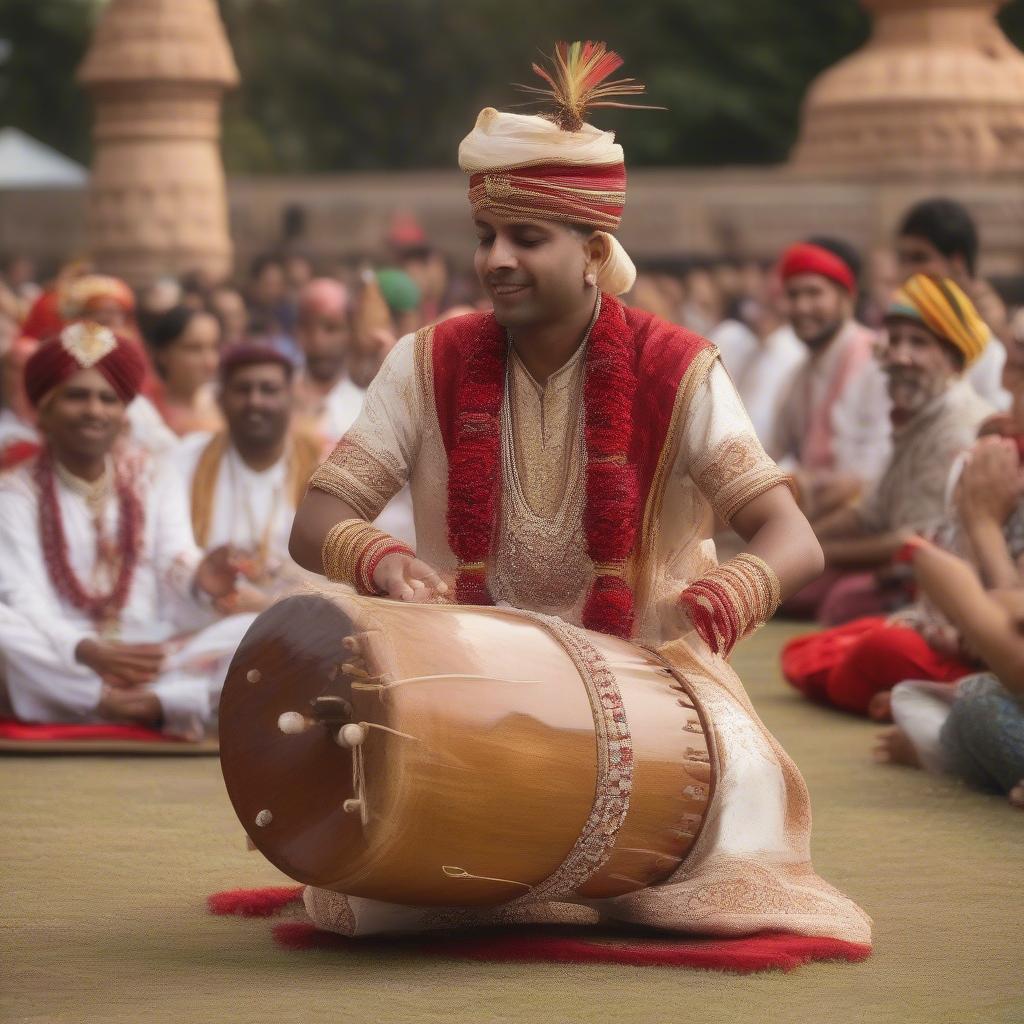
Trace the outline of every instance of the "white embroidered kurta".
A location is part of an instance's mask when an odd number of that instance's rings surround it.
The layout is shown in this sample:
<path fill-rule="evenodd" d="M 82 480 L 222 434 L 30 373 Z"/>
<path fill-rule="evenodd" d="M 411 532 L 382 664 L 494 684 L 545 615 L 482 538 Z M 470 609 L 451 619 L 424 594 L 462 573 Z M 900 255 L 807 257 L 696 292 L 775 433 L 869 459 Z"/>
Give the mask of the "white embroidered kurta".
<path fill-rule="evenodd" d="M 509 380 L 503 412 L 503 437 L 512 439 L 503 456 L 514 450 L 516 474 L 504 473 L 501 525 L 489 577 L 497 599 L 578 623 L 593 574 L 582 531 L 585 473 L 580 400 L 585 362 L 582 348 L 540 389 L 513 352 L 509 361 Z M 664 490 L 657 518 L 644 533 L 646 541 L 633 563 L 639 638 L 658 643 L 677 637 L 679 627 L 678 594 L 688 583 L 715 564 L 715 549 L 710 537 L 715 511 L 727 522 L 744 503 L 785 479 L 761 446 L 726 371 L 710 349 L 696 358 L 678 393 L 670 442 L 655 481 Z M 371 522 L 389 498 L 408 482 L 412 493 L 418 554 L 451 582 L 458 564 L 447 538 L 447 460 L 434 403 L 427 333 L 402 338 L 370 386 L 362 415 L 311 481 L 313 486 L 340 496 Z"/>
<path fill-rule="evenodd" d="M 366 393 L 347 376 L 343 376 L 323 399 L 319 407 L 311 409 L 299 408 L 299 415 L 307 418 L 316 435 L 323 439 L 325 454 L 330 452 L 340 439 L 360 417 Z M 416 538 L 413 522 L 412 496 L 407 488 L 403 488 L 382 508 L 375 524 L 379 528 L 405 542 L 415 546 Z M 312 393 L 312 388 L 300 389 L 300 395 Z"/>
<path fill-rule="evenodd" d="M 808 793 L 799 772 L 757 717 L 740 682 L 725 660 L 710 653 L 678 608 L 681 589 L 717 563 L 709 536 L 715 511 L 727 521 L 750 500 L 783 481 L 783 475 L 767 457 L 713 347 L 697 356 L 679 386 L 669 437 L 656 473 L 638 552 L 628 568 L 635 595 L 637 640 L 653 644 L 684 673 L 711 721 L 717 783 L 702 834 L 687 860 L 664 884 L 618 898 L 574 904 L 539 903 L 525 909 L 522 920 L 595 922 L 605 917 L 675 930 L 742 935 L 773 928 L 867 942 L 871 922 L 857 906 L 814 874 L 809 857 L 810 817 Z M 541 387 L 512 352 L 502 412 L 503 485 L 501 525 L 487 578 L 496 598 L 522 608 L 551 614 L 577 625 L 593 572 L 583 535 L 585 455 L 580 414 L 586 354 L 582 348 Z M 451 581 L 457 564 L 446 533 L 447 463 L 433 396 L 428 330 L 400 340 L 369 389 L 362 415 L 314 477 L 311 485 L 337 495 L 368 520 L 408 480 L 413 494 L 419 555 Z M 405 907 L 308 888 L 305 905 L 318 925 L 351 934 L 415 930 L 436 926 L 436 908 Z M 508 919 L 483 908 L 459 920 L 481 924 Z"/>
<path fill-rule="evenodd" d="M 266 470 L 258 471 L 249 467 L 233 446 L 229 446 L 219 467 L 212 502 L 212 514 L 205 546 L 208 551 L 227 543 L 252 552 L 258 551 L 266 538 L 268 559 L 278 565 L 289 564 L 288 543 L 295 512 L 295 502 L 288 471 L 287 458 L 282 458 Z M 210 441 L 209 435 L 191 435 L 183 440 L 174 457 L 174 465 L 179 474 L 186 493 L 190 495 L 199 458 Z"/>
<path fill-rule="evenodd" d="M 193 541 L 184 491 L 176 474 L 167 467 L 162 472 L 150 464 L 137 481 L 145 512 L 141 552 L 115 638 L 128 642 L 164 642 L 178 638 L 159 678 L 149 686 L 161 701 L 167 732 L 198 739 L 211 720 L 230 657 L 253 617 L 238 615 L 209 625 L 211 615 L 200 608 L 190 589 L 200 555 Z M 74 659 L 78 642 L 97 635 L 93 621 L 59 595 L 48 574 L 39 535 L 39 503 L 30 463 L 0 477 L 0 648 L 3 652 L 8 693 L 16 715 L 25 721 L 82 722 L 95 720 L 102 684 L 97 674 Z M 55 483 L 71 568 L 88 589 L 96 566 L 96 532 L 86 499 L 58 478 Z M 107 537 L 117 537 L 118 503 L 114 498 L 106 502 L 104 523 Z"/>

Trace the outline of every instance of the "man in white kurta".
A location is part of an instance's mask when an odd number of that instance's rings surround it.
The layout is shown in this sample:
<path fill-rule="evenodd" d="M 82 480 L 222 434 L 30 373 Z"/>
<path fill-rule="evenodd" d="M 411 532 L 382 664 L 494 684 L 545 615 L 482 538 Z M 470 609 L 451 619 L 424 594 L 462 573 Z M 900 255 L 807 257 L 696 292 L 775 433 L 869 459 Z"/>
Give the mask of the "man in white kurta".
<path fill-rule="evenodd" d="M 737 527 L 758 548 L 749 515 L 755 507 L 787 524 L 775 536 L 798 537 L 791 588 L 813 573 L 814 536 L 783 485 L 785 476 L 765 454 L 713 345 L 686 331 L 622 306 L 615 298 L 633 283 L 632 264 L 613 236 L 599 228 L 570 234 L 573 223 L 616 228 L 623 198 L 622 151 L 610 135 L 584 124 L 577 131 L 560 130 L 550 120 L 484 110 L 460 150 L 480 239 L 476 266 L 495 303 L 495 314 L 460 317 L 401 339 L 370 386 L 362 414 L 315 476 L 296 521 L 292 547 L 305 565 L 342 580 L 334 565 L 358 564 L 383 541 L 367 525 L 405 483 L 412 489 L 417 551 L 387 555 L 371 578 L 378 593 L 415 600 L 413 585 L 459 601 L 513 606 L 651 645 L 686 678 L 711 721 L 717 783 L 703 830 L 685 863 L 662 884 L 609 900 L 517 903 L 441 914 L 447 924 L 524 920 L 592 922 L 613 919 L 683 931 L 742 935 L 773 928 L 868 942 L 871 924 L 863 912 L 815 874 L 809 860 L 809 799 L 800 773 L 761 723 L 726 659 L 732 644 L 719 645 L 718 625 L 705 630 L 688 617 L 686 598 L 712 579 L 724 579 L 710 534 L 715 515 Z M 309 887 L 305 905 L 318 925 L 354 935 L 435 927 L 440 917 L 429 908 L 405 907 Z M 575 331 L 541 378 L 530 370 L 513 317 L 556 283 L 574 296 Z M 590 515 L 605 492 L 592 485 L 602 467 L 627 467 L 632 460 L 648 482 L 628 555 L 609 550 L 627 515 L 608 510 L 605 530 Z M 634 394 L 594 382 L 600 368 L 634 356 L 651 371 Z M 622 402 L 633 420 L 621 431 L 598 434 Z M 370 535 L 366 548 L 335 558 L 334 543 Z M 496 352 L 498 369 L 475 370 L 480 352 Z M 632 431 L 638 446 L 628 452 L 600 451 L 601 446 L 627 445 Z M 760 561 L 764 594 L 771 590 L 772 572 Z M 639 431 L 648 413 L 659 420 L 656 432 Z M 462 531 L 485 506 L 483 528 Z M 586 177 L 605 172 L 600 188 Z M 770 599 L 754 617 L 771 614 Z M 624 601 L 601 604 L 608 593 Z M 627 620 L 612 620 L 627 606 Z"/>
<path fill-rule="evenodd" d="M 139 453 L 113 447 L 141 370 L 129 345 L 104 327 L 77 324 L 41 347 L 26 366 L 26 388 L 37 409 L 47 443 L 38 457 L 0 477 L 0 646 L 9 701 L 20 720 L 43 722 L 131 721 L 160 725 L 169 734 L 198 740 L 210 724 L 229 659 L 252 617 L 236 615 L 217 622 L 208 604 L 233 592 L 235 572 L 222 549 L 204 558 L 192 540 L 184 491 L 176 474 Z"/>
<path fill-rule="evenodd" d="M 240 344 L 222 355 L 220 374 L 220 404 L 227 426 L 221 433 L 185 438 L 173 460 L 190 500 L 191 521 L 196 541 L 205 552 L 230 544 L 247 577 L 232 598 L 238 610 L 259 611 L 274 597 L 298 583 L 306 574 L 292 560 L 287 549 L 295 509 L 320 458 L 321 440 L 295 423 L 294 367 L 287 352 L 267 344 Z"/>
<path fill-rule="evenodd" d="M 790 247 L 780 259 L 779 271 L 785 290 L 791 328 L 807 349 L 807 357 L 791 376 L 778 404 L 774 434 L 767 447 L 775 459 L 797 476 L 804 509 L 812 521 L 857 498 L 883 471 L 890 449 L 890 434 L 884 390 L 873 386 L 881 377 L 873 358 L 876 335 L 853 318 L 857 279 L 848 260 L 821 244 L 799 243 Z"/>

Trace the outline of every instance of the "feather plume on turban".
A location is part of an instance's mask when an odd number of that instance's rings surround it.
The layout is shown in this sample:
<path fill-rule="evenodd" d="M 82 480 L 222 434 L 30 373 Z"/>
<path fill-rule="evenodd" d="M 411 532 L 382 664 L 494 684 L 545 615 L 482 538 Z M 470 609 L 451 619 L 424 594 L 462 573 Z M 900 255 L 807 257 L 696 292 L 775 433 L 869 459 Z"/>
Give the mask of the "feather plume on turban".
<path fill-rule="evenodd" d="M 145 374 L 146 366 L 142 353 L 135 342 L 118 336 L 107 328 L 91 322 L 77 322 L 64 328 L 59 335 L 41 344 L 25 365 L 24 378 L 25 390 L 32 405 L 38 408 L 46 397 L 57 387 L 83 369 L 95 368 L 104 376 L 122 402 L 127 404 L 137 395 Z"/>
<path fill-rule="evenodd" d="M 982 353 L 990 337 L 990 331 L 971 301 L 953 280 L 919 273 L 907 280 L 894 296 L 885 317 L 887 321 L 895 319 L 910 319 L 921 323 L 939 338 L 950 343 L 963 354 L 966 366 L 973 364 Z"/>

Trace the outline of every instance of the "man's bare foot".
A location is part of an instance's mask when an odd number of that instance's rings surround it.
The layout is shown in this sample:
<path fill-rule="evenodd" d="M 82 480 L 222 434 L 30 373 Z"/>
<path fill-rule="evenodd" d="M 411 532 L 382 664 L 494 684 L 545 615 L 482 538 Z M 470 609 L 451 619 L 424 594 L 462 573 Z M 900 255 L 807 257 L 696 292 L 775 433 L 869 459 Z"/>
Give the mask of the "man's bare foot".
<path fill-rule="evenodd" d="M 1012 788 L 1008 795 L 1009 802 L 1013 806 L 1024 810 L 1024 779 L 1018 785 Z"/>
<path fill-rule="evenodd" d="M 874 695 L 871 699 L 868 706 L 868 715 L 872 720 L 880 722 L 888 722 L 892 721 L 891 703 L 891 691 L 883 691 Z"/>
<path fill-rule="evenodd" d="M 915 747 L 907 735 L 901 728 L 894 726 L 878 734 L 873 753 L 876 762 L 903 765 L 913 767 L 920 767 L 920 761 Z"/>
<path fill-rule="evenodd" d="M 138 688 L 126 690 L 108 687 L 104 687 L 97 710 L 102 717 L 115 722 L 124 722 L 152 727 L 160 726 L 163 718 L 162 708 L 158 698 L 150 691 Z"/>

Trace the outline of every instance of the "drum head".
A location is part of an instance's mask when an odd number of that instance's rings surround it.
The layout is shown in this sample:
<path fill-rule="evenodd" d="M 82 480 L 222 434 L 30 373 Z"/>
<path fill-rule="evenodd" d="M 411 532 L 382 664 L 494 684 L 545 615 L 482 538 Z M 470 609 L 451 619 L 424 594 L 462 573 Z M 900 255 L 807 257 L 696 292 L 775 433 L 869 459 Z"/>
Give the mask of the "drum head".
<path fill-rule="evenodd" d="M 364 846 L 359 814 L 343 811 L 343 801 L 352 797 L 352 752 L 336 744 L 334 728 L 317 723 L 296 734 L 286 734 L 279 726 L 279 717 L 287 711 L 309 716 L 317 699 L 327 697 L 352 702 L 351 684 L 341 667 L 347 658 L 343 642 L 352 631 L 351 619 L 326 596 L 303 594 L 281 600 L 259 616 L 247 632 L 232 661 L 220 700 L 219 721 L 221 766 L 229 797 L 243 826 L 260 852 L 284 873 L 305 884 L 327 886 L 342 876 L 355 851 Z"/>

